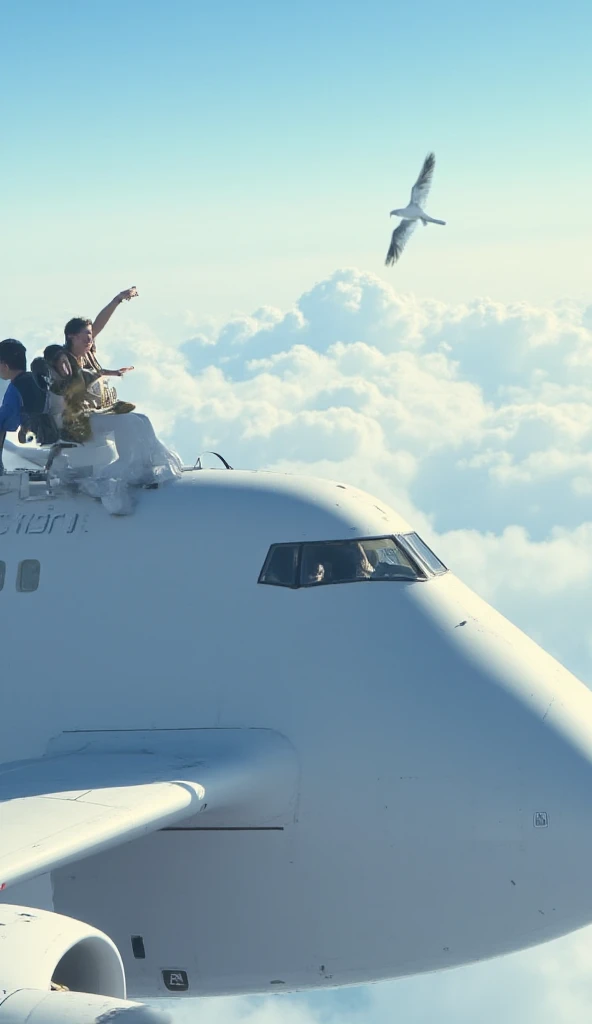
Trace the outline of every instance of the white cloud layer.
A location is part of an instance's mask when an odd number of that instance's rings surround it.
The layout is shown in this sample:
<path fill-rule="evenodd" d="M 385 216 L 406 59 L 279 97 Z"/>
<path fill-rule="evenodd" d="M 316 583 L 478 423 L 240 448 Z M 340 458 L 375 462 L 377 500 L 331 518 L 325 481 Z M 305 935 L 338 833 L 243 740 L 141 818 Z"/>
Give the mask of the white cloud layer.
<path fill-rule="evenodd" d="M 373 275 L 346 268 L 314 286 L 287 312 L 265 307 L 250 315 L 237 315 L 216 329 L 210 324 L 190 338 L 165 343 L 145 325 L 114 320 L 99 343 L 104 359 L 135 362 L 137 369 L 121 390 L 150 412 L 159 431 L 175 444 L 188 461 L 207 448 L 221 451 L 233 465 L 302 471 L 349 480 L 390 501 L 423 530 L 462 577 L 592 684 L 592 635 L 585 609 L 591 598 L 590 537 L 592 482 L 592 308 L 566 301 L 550 308 L 482 299 L 456 306 L 400 294 Z"/>

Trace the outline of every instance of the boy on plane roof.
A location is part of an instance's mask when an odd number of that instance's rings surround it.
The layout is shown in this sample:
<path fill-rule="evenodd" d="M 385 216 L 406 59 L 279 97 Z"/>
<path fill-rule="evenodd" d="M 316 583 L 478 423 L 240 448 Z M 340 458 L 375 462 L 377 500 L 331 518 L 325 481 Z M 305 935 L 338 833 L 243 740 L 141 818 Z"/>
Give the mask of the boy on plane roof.
<path fill-rule="evenodd" d="M 0 378 L 9 381 L 0 410 L 0 473 L 4 472 L 1 459 L 1 452 L 6 432 L 19 430 L 19 441 L 24 442 L 28 431 L 35 435 L 39 444 L 52 444 L 58 439 L 57 430 L 47 414 L 48 393 L 32 373 L 27 371 L 26 350 L 22 343 L 14 339 L 6 339 L 0 343 Z"/>
<path fill-rule="evenodd" d="M 16 431 L 21 427 L 23 408 L 23 399 L 20 392 L 13 382 L 27 370 L 26 350 L 22 343 L 14 339 L 6 339 L 0 342 L 0 378 L 9 381 L 0 409 L 0 475 L 4 473 L 4 468 L 2 462 L 2 448 L 6 433 Z"/>
<path fill-rule="evenodd" d="M 0 431 L 17 431 L 21 424 L 23 399 L 13 382 L 27 370 L 26 349 L 22 343 L 14 339 L 6 339 L 0 342 L 0 378 L 10 382 L 5 392 L 0 410 Z"/>

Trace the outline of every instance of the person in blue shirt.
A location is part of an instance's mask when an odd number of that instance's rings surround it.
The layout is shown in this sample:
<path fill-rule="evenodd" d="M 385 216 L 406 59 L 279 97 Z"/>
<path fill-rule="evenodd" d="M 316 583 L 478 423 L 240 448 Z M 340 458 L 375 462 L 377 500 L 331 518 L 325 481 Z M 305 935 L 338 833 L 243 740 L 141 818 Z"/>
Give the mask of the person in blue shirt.
<path fill-rule="evenodd" d="M 9 381 L 0 409 L 0 475 L 4 473 L 4 468 L 2 462 L 2 448 L 6 433 L 16 431 L 20 428 L 22 422 L 23 402 L 19 389 L 12 382 L 27 370 L 26 349 L 22 343 L 14 339 L 6 339 L 0 342 L 0 378 Z"/>

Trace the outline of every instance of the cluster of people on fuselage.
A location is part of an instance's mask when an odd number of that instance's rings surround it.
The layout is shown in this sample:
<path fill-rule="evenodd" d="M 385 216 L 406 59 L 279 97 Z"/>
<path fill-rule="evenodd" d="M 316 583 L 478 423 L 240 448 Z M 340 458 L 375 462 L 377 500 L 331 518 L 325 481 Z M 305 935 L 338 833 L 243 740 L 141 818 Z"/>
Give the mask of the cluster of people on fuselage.
<path fill-rule="evenodd" d="M 3 470 L 1 455 L 6 432 L 18 431 L 21 444 L 34 436 L 40 444 L 52 444 L 58 441 L 81 444 L 110 437 L 114 440 L 118 455 L 117 464 L 109 467 L 109 475 L 125 477 L 127 483 L 137 484 L 158 482 L 180 475 L 181 465 L 179 458 L 159 441 L 148 418 L 135 412 L 134 404 L 118 400 L 116 391 L 106 380 L 110 377 L 122 377 L 135 368 L 130 366 L 112 370 L 101 367 L 96 354 L 96 338 L 121 303 L 137 296 L 136 287 L 121 291 L 93 320 L 79 317 L 71 319 L 64 328 L 64 345 L 47 345 L 42 356 L 34 359 L 28 372 L 25 346 L 14 338 L 0 341 L 0 378 L 9 381 L 0 410 L 0 474 Z"/>

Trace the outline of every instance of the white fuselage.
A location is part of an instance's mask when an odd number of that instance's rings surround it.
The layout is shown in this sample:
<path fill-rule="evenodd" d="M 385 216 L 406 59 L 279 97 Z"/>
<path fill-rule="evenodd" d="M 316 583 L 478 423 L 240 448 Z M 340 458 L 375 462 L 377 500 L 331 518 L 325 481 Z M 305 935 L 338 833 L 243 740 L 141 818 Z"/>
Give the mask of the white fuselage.
<path fill-rule="evenodd" d="M 589 860 L 592 854 L 592 695 L 580 682 L 449 573 L 419 582 L 358 583 L 291 589 L 257 583 L 270 544 L 396 535 L 411 529 L 395 512 L 361 492 L 328 482 L 265 473 L 200 470 L 167 487 L 142 493 L 133 516 L 115 518 L 90 499 L 75 496 L 33 501 L 4 493 L 0 515 L 1 559 L 7 564 L 1 596 L 5 696 L 1 725 L 2 762 L 41 756 L 53 739 L 67 733 L 185 731 L 192 742 L 211 730 L 269 729 L 289 740 L 299 764 L 298 800 L 290 815 L 271 825 L 253 812 L 154 834 L 53 873 L 54 910 L 82 919 L 110 935 L 123 955 L 131 998 L 163 995 L 162 968 L 183 968 L 191 978 L 191 995 L 267 991 L 371 981 L 467 963 L 548 940 L 592 921 Z M 32 559 L 40 561 L 40 586 L 32 593 L 15 592 L 18 563 Z M 131 939 L 143 935 L 145 958 L 134 958 Z"/>

